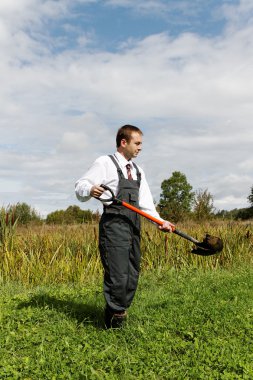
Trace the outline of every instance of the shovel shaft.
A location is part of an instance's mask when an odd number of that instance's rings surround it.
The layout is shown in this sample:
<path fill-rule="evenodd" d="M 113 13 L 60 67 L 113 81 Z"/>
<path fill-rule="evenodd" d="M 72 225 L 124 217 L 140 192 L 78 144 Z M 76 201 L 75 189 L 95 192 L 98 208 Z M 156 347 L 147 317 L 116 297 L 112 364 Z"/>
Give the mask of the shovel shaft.
<path fill-rule="evenodd" d="M 147 213 L 126 202 L 122 201 L 120 201 L 117 199 L 123 206 L 137 213 L 151 221 L 152 221 L 161 226 L 163 225 L 163 221 L 154 217 Z M 199 241 L 183 232 L 175 228 L 175 226 L 172 226 L 172 232 L 176 234 L 196 244 L 200 243 L 199 242 Z"/>
<path fill-rule="evenodd" d="M 181 231 L 177 229 L 174 229 L 173 232 L 178 235 L 190 241 L 195 244 L 199 244 L 200 242 L 194 238 L 190 236 L 184 232 Z"/>
<path fill-rule="evenodd" d="M 130 204 L 124 201 L 120 201 L 123 206 L 133 211 L 150 220 L 156 223 L 161 226 L 162 224 L 163 226 L 163 221 L 154 217 Z"/>

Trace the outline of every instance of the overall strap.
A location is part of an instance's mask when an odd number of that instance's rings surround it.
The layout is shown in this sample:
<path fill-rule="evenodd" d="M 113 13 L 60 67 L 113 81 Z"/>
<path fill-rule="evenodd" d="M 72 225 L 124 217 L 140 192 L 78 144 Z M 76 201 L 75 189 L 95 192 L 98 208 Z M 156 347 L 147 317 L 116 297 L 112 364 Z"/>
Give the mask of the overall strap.
<path fill-rule="evenodd" d="M 140 187 L 141 178 L 141 174 L 139 170 L 137 165 L 133 162 L 132 162 L 134 167 L 136 171 L 137 176 L 137 180 Z"/>
<path fill-rule="evenodd" d="M 113 155 L 109 155 L 109 156 L 115 165 L 116 166 L 119 178 L 125 178 L 121 169 L 117 161 Z M 136 171 L 137 176 L 137 180 L 140 187 L 141 178 L 141 174 L 139 170 L 137 165 L 133 162 L 132 162 L 134 167 Z"/>
<path fill-rule="evenodd" d="M 123 172 L 122 171 L 117 161 L 113 155 L 109 155 L 109 156 L 115 165 L 117 169 L 119 179 L 124 178 Z"/>

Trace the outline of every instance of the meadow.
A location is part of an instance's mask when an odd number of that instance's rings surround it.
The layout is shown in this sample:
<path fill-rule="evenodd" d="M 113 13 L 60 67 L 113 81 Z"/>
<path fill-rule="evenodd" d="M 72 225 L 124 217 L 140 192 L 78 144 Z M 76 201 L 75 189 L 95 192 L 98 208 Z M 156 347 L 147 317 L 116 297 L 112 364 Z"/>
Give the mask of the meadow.
<path fill-rule="evenodd" d="M 40 226 L 12 227 L 9 222 L 4 231 L 0 248 L 0 282 L 15 281 L 27 285 L 31 284 L 36 285 L 62 283 L 82 283 L 91 278 L 100 276 L 102 272 L 98 249 L 98 224 L 66 225 L 56 226 L 44 225 Z M 193 244 L 186 240 L 173 234 L 162 233 L 152 224 L 144 220 L 142 232 L 142 272 L 150 269 L 169 268 L 179 269 L 196 268 L 205 270 L 210 269 L 233 268 L 241 263 L 252 265 L 253 224 L 249 223 L 231 222 L 209 222 L 198 224 L 191 222 L 177 226 L 182 230 L 201 241 L 207 232 L 212 235 L 221 237 L 224 243 L 224 248 L 221 254 L 215 255 L 208 258 L 190 254 Z"/>
<path fill-rule="evenodd" d="M 105 330 L 103 324 L 103 313 L 102 272 L 97 245 L 98 241 L 98 229 L 96 224 L 65 226 L 33 226 L 23 227 L 7 225 L 1 236 L 0 259 L 0 379 L 138 379 L 253 379 L 253 227 L 251 223 L 214 221 L 200 224 L 186 223 L 177 227 L 201 241 L 206 232 L 221 237 L 225 243 L 222 253 L 205 258 L 191 253 L 192 244 L 176 235 L 161 233 L 151 223 L 144 222 L 142 236 L 142 268 L 138 290 L 129 314 L 128 322 L 123 330 Z"/>

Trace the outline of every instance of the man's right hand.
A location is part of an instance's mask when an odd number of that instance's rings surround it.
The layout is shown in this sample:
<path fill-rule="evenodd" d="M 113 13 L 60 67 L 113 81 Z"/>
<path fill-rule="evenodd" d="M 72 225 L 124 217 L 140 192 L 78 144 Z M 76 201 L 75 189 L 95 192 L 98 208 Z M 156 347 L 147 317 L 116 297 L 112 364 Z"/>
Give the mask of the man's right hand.
<path fill-rule="evenodd" d="M 90 191 L 90 195 L 93 197 L 98 198 L 102 195 L 105 190 L 104 188 L 99 185 L 96 185 L 92 186 L 92 187 Z"/>

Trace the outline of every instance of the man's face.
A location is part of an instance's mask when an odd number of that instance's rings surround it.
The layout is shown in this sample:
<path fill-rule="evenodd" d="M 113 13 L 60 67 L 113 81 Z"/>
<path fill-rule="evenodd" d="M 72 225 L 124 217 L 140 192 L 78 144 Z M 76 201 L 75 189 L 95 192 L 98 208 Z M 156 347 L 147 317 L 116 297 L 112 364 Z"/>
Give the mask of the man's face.
<path fill-rule="evenodd" d="M 130 159 L 137 157 L 142 148 L 142 135 L 137 132 L 132 132 L 132 137 L 130 141 L 128 143 L 126 140 L 122 140 L 122 145 L 123 151 L 125 158 L 129 160 Z"/>

